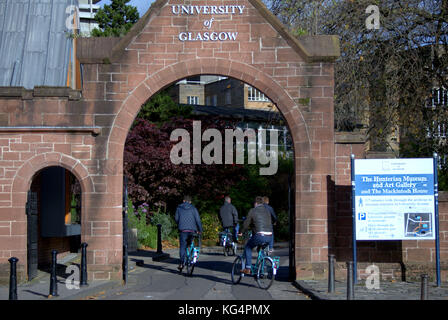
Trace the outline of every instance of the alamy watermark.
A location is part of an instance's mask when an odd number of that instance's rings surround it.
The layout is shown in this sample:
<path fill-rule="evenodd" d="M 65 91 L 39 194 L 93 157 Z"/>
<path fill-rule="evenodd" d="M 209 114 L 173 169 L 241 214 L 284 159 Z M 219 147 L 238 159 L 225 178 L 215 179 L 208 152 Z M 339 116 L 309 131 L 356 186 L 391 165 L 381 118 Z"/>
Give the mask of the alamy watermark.
<path fill-rule="evenodd" d="M 376 5 L 369 5 L 366 9 L 365 13 L 370 15 L 366 18 L 365 23 L 367 29 L 370 30 L 376 30 L 380 29 L 380 11 L 378 6 Z"/>
<path fill-rule="evenodd" d="M 66 268 L 65 274 L 71 274 L 66 278 L 65 283 L 67 289 L 69 290 L 76 289 L 80 289 L 79 284 L 80 286 L 80 271 L 78 266 L 74 265 L 71 265 Z"/>
<path fill-rule="evenodd" d="M 370 290 L 373 289 L 380 289 L 380 271 L 378 266 L 374 265 L 370 265 L 365 269 L 365 273 L 370 275 L 366 278 L 365 287 Z"/>
<path fill-rule="evenodd" d="M 74 5 L 70 5 L 66 7 L 66 13 L 69 15 L 66 20 L 65 24 L 67 29 L 72 31 L 78 28 L 79 28 L 80 22 L 80 14 L 79 7 Z"/>
<path fill-rule="evenodd" d="M 245 160 L 245 148 L 247 145 L 248 164 L 256 164 L 258 156 L 258 163 L 262 165 L 269 165 L 266 167 L 261 167 L 259 171 L 260 175 L 275 175 L 278 169 L 278 132 L 275 130 L 269 130 L 269 150 L 267 150 L 266 137 L 266 129 L 259 129 L 256 131 L 250 128 L 243 130 L 239 128 L 233 129 L 225 129 L 224 144 L 224 152 L 223 149 L 223 138 L 220 131 L 214 128 L 206 129 L 202 134 L 201 125 L 201 121 L 193 121 L 193 137 L 191 139 L 190 134 L 186 129 L 178 128 L 171 132 L 170 141 L 174 142 L 182 139 L 172 147 L 170 154 L 170 159 L 173 164 L 233 164 L 244 164 Z M 210 142 L 202 149 L 202 141 Z M 193 145 L 193 153 L 191 162 L 191 140 Z M 235 154 L 236 162 L 234 163 L 234 152 Z M 234 147 L 234 141 L 236 141 L 236 147 Z M 247 143 L 244 142 L 246 137 Z"/>

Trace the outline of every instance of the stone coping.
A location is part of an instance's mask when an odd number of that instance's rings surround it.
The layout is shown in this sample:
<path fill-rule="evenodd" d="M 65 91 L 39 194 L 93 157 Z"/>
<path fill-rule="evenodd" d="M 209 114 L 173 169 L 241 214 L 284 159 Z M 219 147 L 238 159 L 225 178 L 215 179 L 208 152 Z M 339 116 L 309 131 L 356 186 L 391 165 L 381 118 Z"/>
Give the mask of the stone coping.
<path fill-rule="evenodd" d="M 37 86 L 32 89 L 27 89 L 23 87 L 0 87 L 0 98 L 4 97 L 7 98 L 20 98 L 23 100 L 31 100 L 37 97 L 44 97 L 42 98 L 51 97 L 66 97 L 70 100 L 78 100 L 82 98 L 81 90 L 77 90 L 67 87 L 57 87 L 41 86 Z"/>

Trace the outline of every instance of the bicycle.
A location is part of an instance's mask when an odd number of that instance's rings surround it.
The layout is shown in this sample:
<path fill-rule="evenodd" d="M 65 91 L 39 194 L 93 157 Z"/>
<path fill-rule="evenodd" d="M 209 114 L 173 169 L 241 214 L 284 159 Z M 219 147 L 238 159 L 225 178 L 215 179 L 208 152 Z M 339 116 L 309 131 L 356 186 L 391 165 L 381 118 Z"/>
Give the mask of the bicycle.
<path fill-rule="evenodd" d="M 186 266 L 186 269 L 187 275 L 191 276 L 193 273 L 193 271 L 198 259 L 201 245 L 201 238 L 200 234 L 196 233 L 195 232 L 192 236 L 190 245 L 186 247 L 186 254 L 184 260 L 184 266 Z M 199 246 L 195 246 L 195 239 L 197 239 L 198 245 Z M 182 270 L 179 271 L 182 272 Z"/>
<path fill-rule="evenodd" d="M 277 271 L 279 267 L 279 257 L 272 257 L 272 258 L 268 256 L 268 249 L 269 243 L 265 243 L 260 246 L 257 246 L 258 256 L 255 264 L 251 266 L 251 274 L 255 279 L 259 287 L 266 290 L 270 288 L 275 278 Z M 245 267 L 246 257 L 244 251 L 243 254 L 236 257 L 233 263 L 231 273 L 232 283 L 237 285 L 245 274 L 241 272 Z"/>
<path fill-rule="evenodd" d="M 236 255 L 237 250 L 237 246 L 236 242 L 233 241 L 233 237 L 231 232 L 226 232 L 224 231 L 219 233 L 220 245 L 224 247 L 223 248 L 224 256 Z"/>

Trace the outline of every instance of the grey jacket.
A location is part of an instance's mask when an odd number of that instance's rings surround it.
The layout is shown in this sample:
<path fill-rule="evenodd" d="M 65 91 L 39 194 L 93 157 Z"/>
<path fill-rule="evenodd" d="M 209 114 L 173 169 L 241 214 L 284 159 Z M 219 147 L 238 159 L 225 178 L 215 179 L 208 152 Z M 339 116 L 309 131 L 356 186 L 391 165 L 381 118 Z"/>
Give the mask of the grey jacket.
<path fill-rule="evenodd" d="M 264 205 L 259 205 L 254 208 L 250 209 L 247 217 L 243 225 L 242 232 L 246 231 L 253 225 L 253 233 L 264 232 L 272 232 L 273 230 L 272 225 L 271 214 L 268 210 Z"/>
<path fill-rule="evenodd" d="M 187 202 L 184 202 L 178 206 L 175 215 L 175 220 L 178 225 L 178 229 L 181 231 L 186 230 L 198 231 L 202 233 L 202 226 L 199 214 L 196 208 L 191 204 Z"/>
<path fill-rule="evenodd" d="M 238 213 L 236 209 L 232 204 L 225 201 L 223 205 L 220 209 L 220 218 L 223 228 L 232 227 L 237 224 L 238 218 Z"/>

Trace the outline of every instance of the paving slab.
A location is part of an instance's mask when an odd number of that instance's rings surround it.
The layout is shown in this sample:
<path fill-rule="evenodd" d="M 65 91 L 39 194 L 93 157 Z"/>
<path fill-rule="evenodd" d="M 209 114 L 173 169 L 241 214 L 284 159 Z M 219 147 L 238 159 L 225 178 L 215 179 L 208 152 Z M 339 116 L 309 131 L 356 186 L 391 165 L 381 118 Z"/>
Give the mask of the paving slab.
<path fill-rule="evenodd" d="M 378 289 L 372 288 L 369 289 L 364 280 L 358 280 L 358 282 L 354 287 L 354 300 L 421 300 L 421 283 L 417 282 L 387 281 L 381 281 Z M 313 299 L 318 300 L 347 300 L 347 283 L 344 281 L 335 281 L 335 290 L 332 294 L 328 292 L 328 280 L 296 280 L 295 284 L 299 290 L 308 295 Z M 428 300 L 448 300 L 448 283 L 444 283 L 438 288 L 435 283 L 428 283 Z"/>

